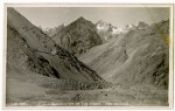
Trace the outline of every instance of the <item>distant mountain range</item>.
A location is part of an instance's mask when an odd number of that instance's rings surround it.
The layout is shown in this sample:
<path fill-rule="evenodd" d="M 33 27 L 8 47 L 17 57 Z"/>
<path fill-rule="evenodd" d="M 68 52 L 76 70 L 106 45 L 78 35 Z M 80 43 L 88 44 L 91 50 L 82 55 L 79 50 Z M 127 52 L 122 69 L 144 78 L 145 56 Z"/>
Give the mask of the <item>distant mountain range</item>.
<path fill-rule="evenodd" d="M 140 21 L 142 22 L 139 22 L 137 26 L 136 26 L 132 24 L 127 24 L 126 26 L 122 27 L 120 27 L 114 26 L 109 23 L 102 20 L 98 21 L 96 24 L 96 28 L 99 35 L 100 35 L 104 42 L 107 41 L 111 40 L 112 38 L 116 38 L 120 35 L 128 33 L 130 30 L 140 29 L 147 28 L 149 25 L 144 22 Z"/>
<path fill-rule="evenodd" d="M 57 44 L 62 45 L 62 47 L 69 49 L 69 51 L 78 55 L 81 55 L 82 52 L 84 53 L 85 52 L 89 49 L 91 48 L 91 46 L 87 46 L 90 48 L 82 49 L 83 50 L 85 50 L 81 52 L 80 50 L 78 53 L 78 48 L 76 51 L 73 47 L 71 50 L 71 48 L 67 46 L 63 46 L 63 45 L 67 45 L 71 43 L 61 42 L 64 37 L 62 36 L 66 36 L 65 38 L 69 38 L 67 36 L 65 33 L 66 33 L 66 30 L 71 30 L 69 36 L 70 34 L 71 38 L 76 38 L 72 36 L 77 36 L 78 38 L 82 38 L 83 34 L 82 32 L 88 33 L 89 36 L 88 37 L 94 36 L 98 36 L 99 34 L 99 37 L 95 37 L 96 41 L 99 41 L 93 45 L 93 43 L 92 46 L 92 47 L 100 44 L 103 42 L 105 42 L 117 37 L 118 37 L 118 35 L 124 34 L 131 30 L 132 30 L 136 28 L 143 28 L 149 25 L 143 22 L 139 22 L 138 26 L 136 26 L 132 24 L 128 24 L 124 27 L 118 27 L 114 26 L 109 23 L 102 20 L 101 20 L 96 23 L 95 24 L 89 21 L 82 17 L 80 17 L 80 18 L 76 20 L 67 26 L 64 26 L 64 24 L 61 25 L 53 28 L 48 28 L 43 31 L 55 40 Z M 75 33 L 76 32 L 71 29 L 78 30 L 79 30 L 80 27 L 78 27 L 81 26 L 82 33 L 81 31 L 81 34 L 79 31 Z M 93 30 L 91 33 L 89 29 Z M 93 41 L 89 41 L 89 43 L 92 43 L 92 42 Z M 76 25 L 74 24 L 78 24 L 79 26 Z M 72 39 L 70 40 L 73 40 L 72 42 L 75 40 Z M 68 28 L 71 27 L 72 29 Z M 64 40 L 67 41 L 69 40 Z M 78 37 L 77 35 L 78 33 Z M 99 38 L 100 36 L 100 40 Z M 83 21 L 85 22 L 82 22 Z"/>
<path fill-rule="evenodd" d="M 78 56 L 85 53 L 90 49 L 95 46 L 99 45 L 113 38 L 116 38 L 118 35 L 126 33 L 130 30 L 137 26 L 132 25 L 128 25 L 124 28 L 112 26 L 111 24 L 103 21 L 99 21 L 95 24 L 89 21 L 82 17 L 78 18 L 78 19 L 66 26 L 63 24 L 57 27 L 53 28 L 48 28 L 43 31 L 50 36 L 56 43 L 67 50 L 71 53 L 77 56 Z"/>

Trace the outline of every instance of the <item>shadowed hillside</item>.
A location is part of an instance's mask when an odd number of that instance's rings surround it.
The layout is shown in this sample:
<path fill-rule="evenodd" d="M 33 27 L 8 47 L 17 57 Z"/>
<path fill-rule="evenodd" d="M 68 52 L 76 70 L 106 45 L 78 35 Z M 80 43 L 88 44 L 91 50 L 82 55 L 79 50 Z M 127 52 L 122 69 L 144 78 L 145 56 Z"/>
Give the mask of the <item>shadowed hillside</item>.
<path fill-rule="evenodd" d="M 103 81 L 97 74 L 97 73 L 89 68 L 84 64 L 78 60 L 75 56 L 72 55 L 67 51 L 63 49 L 54 43 L 55 42 L 45 34 L 39 29 L 33 25 L 21 15 L 11 8 L 9 8 L 8 11 L 8 29 L 7 27 L 8 35 L 8 57 L 12 59 L 8 59 L 8 63 L 11 64 L 21 64 L 22 67 L 24 65 L 22 64 L 27 64 L 35 71 L 47 76 L 53 76 L 59 78 L 66 79 L 70 79 L 82 81 Z M 16 60 L 19 60 L 16 62 L 12 62 Z"/>

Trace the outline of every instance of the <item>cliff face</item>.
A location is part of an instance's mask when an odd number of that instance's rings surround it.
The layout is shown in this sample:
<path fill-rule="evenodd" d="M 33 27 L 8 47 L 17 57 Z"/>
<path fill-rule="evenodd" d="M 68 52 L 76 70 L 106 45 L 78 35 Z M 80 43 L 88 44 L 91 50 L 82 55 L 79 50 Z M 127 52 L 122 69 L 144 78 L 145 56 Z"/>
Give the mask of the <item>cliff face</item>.
<path fill-rule="evenodd" d="M 12 8 L 8 8 L 8 13 L 7 36 L 8 40 L 7 47 L 7 56 L 8 54 L 7 65 L 9 66 L 13 66 L 19 68 L 23 68 L 27 70 L 31 70 L 47 76 L 51 76 L 62 79 L 69 79 L 81 81 L 103 81 L 103 79 L 98 76 L 97 73 L 88 67 L 67 51 L 59 46 L 50 38 L 38 28 L 36 27 L 32 24 L 26 19 Z"/>

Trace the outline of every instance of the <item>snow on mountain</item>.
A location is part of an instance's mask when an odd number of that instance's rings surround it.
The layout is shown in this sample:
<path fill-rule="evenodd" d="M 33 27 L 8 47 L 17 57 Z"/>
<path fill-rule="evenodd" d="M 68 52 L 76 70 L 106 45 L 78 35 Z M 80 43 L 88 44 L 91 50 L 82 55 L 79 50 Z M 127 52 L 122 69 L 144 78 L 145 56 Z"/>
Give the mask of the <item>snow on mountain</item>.
<path fill-rule="evenodd" d="M 112 29 L 113 27 L 111 24 L 101 20 L 97 22 L 96 25 L 97 29 L 100 30 L 107 30 L 105 31 Z"/>
<path fill-rule="evenodd" d="M 108 41 L 112 38 L 116 38 L 118 35 L 126 33 L 130 30 L 134 28 L 135 26 L 131 24 L 129 24 L 124 27 L 120 27 L 114 26 L 109 23 L 102 20 L 98 21 L 96 24 L 96 28 L 98 33 L 101 37 L 103 40 L 104 41 Z"/>
<path fill-rule="evenodd" d="M 109 105 L 117 105 L 121 106 L 126 105 L 139 106 L 137 105 L 148 106 L 168 106 L 168 64 L 169 25 L 169 21 L 163 21 L 144 28 L 138 28 L 132 25 L 125 26 L 126 29 L 114 27 L 105 23 L 104 26 L 106 27 L 100 26 L 100 29 L 106 30 L 108 33 L 105 32 L 106 37 L 113 37 L 113 34 L 118 35 L 111 40 L 102 44 L 101 38 L 99 36 L 96 31 L 96 26 L 83 18 L 80 18 L 69 25 L 58 29 L 54 39 L 48 36 L 50 34 L 52 35 L 55 31 L 50 31 L 46 34 L 39 28 L 30 23 L 27 19 L 13 9 L 8 7 L 7 14 L 7 44 L 6 87 L 6 106 L 31 106 L 82 105 Z M 71 46 L 70 51 L 76 52 L 77 54 L 81 54 L 79 59 L 67 51 Z M 160 86 L 166 89 L 158 89 L 154 86 Z M 125 31 L 125 29 L 129 31 L 121 35 L 120 33 Z M 104 80 L 106 80 L 113 83 L 111 88 L 111 83 L 109 84 Z M 143 24 L 138 27 L 145 26 Z M 86 62 L 88 66 L 84 64 Z M 79 60 L 81 59 L 84 63 Z M 62 47 L 59 46 L 60 43 Z"/>
<path fill-rule="evenodd" d="M 92 48 L 91 50 L 80 57 L 80 60 L 87 64 L 92 68 L 96 70 L 105 80 L 121 85 L 126 85 L 124 86 L 140 84 L 141 85 L 148 85 L 162 87 L 167 88 L 168 86 L 168 58 L 169 52 L 168 54 L 169 48 L 167 42 L 169 31 L 168 33 L 169 25 L 168 27 L 169 22 L 168 21 L 164 21 L 159 23 L 153 24 L 149 27 L 146 25 L 142 23 L 138 26 L 141 28 L 133 28 L 135 29 L 129 31 L 125 34 L 119 35 L 117 38 L 103 44 L 99 46 Z"/>

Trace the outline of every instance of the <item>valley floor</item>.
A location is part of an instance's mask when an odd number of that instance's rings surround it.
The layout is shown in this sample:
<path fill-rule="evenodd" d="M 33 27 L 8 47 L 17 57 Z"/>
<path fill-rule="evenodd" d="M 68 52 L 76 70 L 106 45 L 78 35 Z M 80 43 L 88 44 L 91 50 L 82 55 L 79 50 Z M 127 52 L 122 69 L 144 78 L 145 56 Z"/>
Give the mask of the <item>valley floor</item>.
<path fill-rule="evenodd" d="M 29 106 L 34 106 L 41 105 L 39 106 L 48 105 L 50 106 L 55 105 L 53 106 L 62 105 L 96 105 L 94 106 L 103 105 L 119 105 L 140 106 L 167 106 L 168 104 L 168 91 L 166 90 L 151 89 L 148 87 L 144 86 L 124 87 L 115 85 L 112 87 L 104 89 L 90 90 L 62 90 L 55 88 L 48 87 L 44 87 L 43 84 L 47 84 L 51 85 L 50 82 L 54 83 L 54 81 L 56 85 L 58 82 L 56 83 L 57 79 L 36 74 L 31 73 L 33 72 L 29 72 L 15 71 L 13 69 L 13 73 L 12 71 L 8 71 L 7 78 L 7 96 L 6 100 L 7 106 Z"/>

